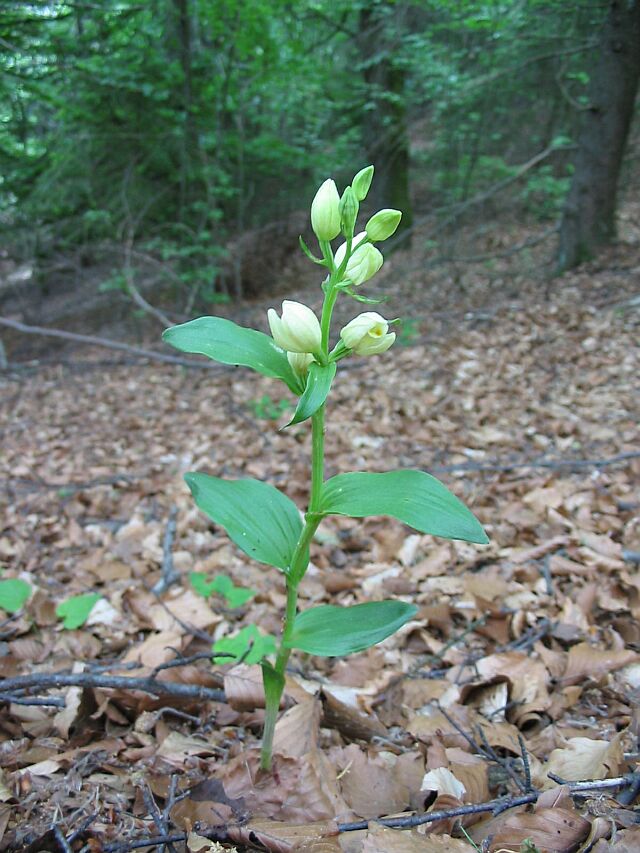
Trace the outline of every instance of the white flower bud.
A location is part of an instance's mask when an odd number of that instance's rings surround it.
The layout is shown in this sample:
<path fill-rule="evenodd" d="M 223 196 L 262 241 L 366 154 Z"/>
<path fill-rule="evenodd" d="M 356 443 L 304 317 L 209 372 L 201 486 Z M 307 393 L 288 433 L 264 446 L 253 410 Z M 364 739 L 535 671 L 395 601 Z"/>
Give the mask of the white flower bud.
<path fill-rule="evenodd" d="M 366 227 L 366 233 L 369 239 L 373 242 L 381 241 L 385 240 L 394 234 L 397 229 L 402 216 L 402 212 L 394 209 L 384 209 L 379 211 L 372 217 L 368 221 Z"/>
<path fill-rule="evenodd" d="M 347 244 L 346 242 L 340 245 L 336 251 L 334 257 L 334 263 L 337 269 L 343 263 L 346 254 Z M 352 244 L 352 252 L 367 236 L 366 232 L 363 231 L 353 237 Z"/>
<path fill-rule="evenodd" d="M 372 181 L 374 170 L 373 164 L 359 171 L 355 176 L 352 183 L 353 190 L 358 201 L 363 201 L 368 193 Z"/>
<path fill-rule="evenodd" d="M 352 350 L 355 354 L 365 356 L 384 352 L 390 348 L 396 337 L 395 333 L 388 333 L 388 322 L 379 314 L 375 312 L 366 312 L 359 315 L 347 324 L 340 332 L 340 336 L 346 347 Z"/>
<path fill-rule="evenodd" d="M 319 352 L 321 348 L 321 330 L 319 321 L 313 311 L 305 305 L 294 301 L 286 300 L 282 302 L 282 317 L 279 317 L 274 309 L 268 309 L 268 320 L 271 332 L 275 343 L 283 349 L 293 353 L 310 353 Z"/>
<path fill-rule="evenodd" d="M 301 377 L 306 377 L 310 365 L 314 360 L 313 355 L 309 353 L 287 352 L 287 358 L 295 374 Z"/>
<path fill-rule="evenodd" d="M 348 260 L 345 272 L 345 278 L 349 279 L 353 285 L 357 286 L 365 282 L 378 272 L 383 263 L 383 255 L 370 242 L 358 247 Z"/>
<path fill-rule="evenodd" d="M 333 239 L 340 233 L 341 225 L 341 217 L 339 207 L 340 199 L 335 182 L 331 179 L 327 179 L 318 190 L 311 205 L 311 222 L 313 230 L 319 241 L 329 241 Z"/>

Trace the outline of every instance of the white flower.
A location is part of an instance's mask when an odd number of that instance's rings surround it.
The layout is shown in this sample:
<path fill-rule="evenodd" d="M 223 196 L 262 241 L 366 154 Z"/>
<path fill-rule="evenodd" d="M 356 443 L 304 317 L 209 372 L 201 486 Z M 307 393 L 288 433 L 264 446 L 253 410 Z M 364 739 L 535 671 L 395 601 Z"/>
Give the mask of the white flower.
<path fill-rule="evenodd" d="M 397 229 L 401 219 L 402 215 L 401 211 L 393 209 L 384 209 L 379 211 L 372 217 L 368 221 L 366 227 L 366 234 L 372 242 L 381 241 L 385 240 L 394 234 Z"/>
<path fill-rule="evenodd" d="M 356 286 L 362 284 L 378 272 L 383 263 L 383 257 L 379 250 L 369 243 L 359 246 L 349 259 L 347 265 L 345 272 L 345 278 L 351 280 L 352 284 Z"/>
<path fill-rule="evenodd" d="M 307 375 L 310 364 L 314 361 L 313 355 L 309 353 L 287 352 L 287 358 L 294 372 L 297 376 L 304 377 Z"/>
<path fill-rule="evenodd" d="M 355 354 L 365 356 L 384 352 L 390 348 L 396 337 L 395 333 L 388 333 L 388 322 L 379 314 L 375 312 L 366 312 L 357 316 L 341 330 L 340 336 L 346 347 L 352 350 Z"/>
<path fill-rule="evenodd" d="M 318 190 L 311 205 L 311 222 L 314 233 L 320 241 L 329 241 L 333 239 L 340 233 L 341 225 L 341 218 L 339 209 L 340 199 L 335 182 L 331 179 L 327 179 Z"/>
<path fill-rule="evenodd" d="M 280 317 L 274 309 L 268 309 L 268 320 L 271 332 L 275 343 L 283 349 L 293 353 L 310 353 L 319 352 L 321 348 L 321 330 L 319 321 L 313 311 L 305 305 L 294 301 L 286 300 L 282 304 L 282 317 Z"/>
<path fill-rule="evenodd" d="M 340 267 L 346 255 L 347 244 L 346 242 L 341 244 L 335 252 L 334 261 L 336 268 Z M 352 252 L 367 236 L 366 232 L 363 231 L 354 236 L 352 242 Z"/>

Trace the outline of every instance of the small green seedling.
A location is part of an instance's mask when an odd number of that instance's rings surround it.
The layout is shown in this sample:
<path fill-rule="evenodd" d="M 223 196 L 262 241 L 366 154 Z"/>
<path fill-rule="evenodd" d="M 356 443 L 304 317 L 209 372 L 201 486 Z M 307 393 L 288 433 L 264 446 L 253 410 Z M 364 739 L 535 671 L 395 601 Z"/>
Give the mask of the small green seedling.
<path fill-rule="evenodd" d="M 282 571 L 287 595 L 282 634 L 278 641 L 263 637 L 254 625 L 243 629 L 238 635 L 217 642 L 213 651 L 232 652 L 246 662 L 261 663 L 266 708 L 260 767 L 270 769 L 273 737 L 289 657 L 294 650 L 322 656 L 341 656 L 362 650 L 385 639 L 416 615 L 418 609 L 412 602 L 397 600 L 376 601 L 350 606 L 321 605 L 298 612 L 298 588 L 309 566 L 309 547 L 322 520 L 331 514 L 358 517 L 387 514 L 426 534 L 484 544 L 488 539 L 476 517 L 433 476 L 418 470 L 342 473 L 325 480 L 324 450 L 326 402 L 341 359 L 382 354 L 397 340 L 388 320 L 373 310 L 359 314 L 344 326 L 332 342 L 331 323 L 336 300 L 343 295 L 367 304 L 376 301 L 361 295 L 357 289 L 379 271 L 384 259 L 376 244 L 393 235 L 401 219 L 400 211 L 384 208 L 373 215 L 359 234 L 354 232 L 360 204 L 367 195 L 373 175 L 372 165 L 360 171 L 340 196 L 333 180 L 324 181 L 311 204 L 311 224 L 318 241 L 320 256 L 314 255 L 301 238 L 301 247 L 306 256 L 324 271 L 322 310 L 319 318 L 308 305 L 285 299 L 281 314 L 270 308 L 267 315 L 271 336 L 220 317 L 202 317 L 166 330 L 163 339 L 182 352 L 202 354 L 225 364 L 246 366 L 263 375 L 283 382 L 297 401 L 289 426 L 310 420 L 312 438 L 309 502 L 303 517 L 291 499 L 270 484 L 251 478 L 228 480 L 200 472 L 188 473 L 185 478 L 197 505 L 214 523 L 223 527 L 232 541 L 251 558 Z M 341 234 L 343 241 L 335 250 L 331 242 Z"/>
<path fill-rule="evenodd" d="M 270 396 L 265 394 L 260 399 L 248 401 L 255 417 L 259 419 L 268 420 L 278 420 L 291 406 L 289 402 L 285 400 L 280 400 L 274 401 Z"/>
<path fill-rule="evenodd" d="M 248 664 L 260 663 L 264 658 L 277 652 L 276 640 L 272 635 L 262 634 L 255 625 L 248 625 L 237 634 L 231 637 L 224 637 L 214 643 L 213 648 L 213 662 L 218 663 L 232 663 L 242 662 Z"/>
<path fill-rule="evenodd" d="M 255 591 L 250 589 L 234 585 L 229 577 L 222 575 L 216 576 L 210 581 L 205 574 L 197 572 L 191 572 L 189 578 L 194 591 L 206 598 L 215 593 L 221 596 L 225 599 L 227 606 L 232 609 L 240 607 L 255 596 Z"/>
<path fill-rule="evenodd" d="M 28 582 L 14 577 L 13 579 L 0 580 L 0 608 L 8 613 L 13 614 L 21 610 L 24 605 L 31 595 L 32 589 Z"/>
<path fill-rule="evenodd" d="M 85 624 L 94 606 L 101 597 L 100 593 L 88 593 L 71 597 L 60 603 L 56 608 L 56 613 L 57 617 L 63 620 L 63 626 L 65 629 L 72 630 L 80 627 Z"/>

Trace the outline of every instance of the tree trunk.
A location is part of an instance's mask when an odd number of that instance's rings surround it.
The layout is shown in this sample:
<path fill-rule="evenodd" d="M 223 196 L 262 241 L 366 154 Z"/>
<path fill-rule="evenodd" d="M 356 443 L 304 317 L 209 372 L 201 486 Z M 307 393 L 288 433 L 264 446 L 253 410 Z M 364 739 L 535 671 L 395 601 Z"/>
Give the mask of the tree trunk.
<path fill-rule="evenodd" d="M 363 139 L 368 161 L 375 166 L 375 179 L 368 199 L 378 208 L 393 208 L 401 210 L 403 214 L 398 234 L 412 225 L 412 212 L 409 188 L 409 145 L 406 114 L 405 71 L 393 62 L 394 43 L 386 29 L 388 16 L 374 4 L 368 4 L 360 12 L 360 36 L 358 42 L 363 64 L 369 107 L 365 112 L 363 126 Z M 398 26 L 399 11 L 396 7 L 392 21 Z"/>
<path fill-rule="evenodd" d="M 640 77 L 640 0 L 615 0 L 610 4 L 600 41 L 600 54 L 591 77 L 589 92 L 589 105 L 583 115 L 579 134 L 574 176 L 565 205 L 561 226 L 558 265 L 560 271 L 574 267 L 595 254 L 598 248 L 611 242 L 615 237 L 616 191 Z"/>

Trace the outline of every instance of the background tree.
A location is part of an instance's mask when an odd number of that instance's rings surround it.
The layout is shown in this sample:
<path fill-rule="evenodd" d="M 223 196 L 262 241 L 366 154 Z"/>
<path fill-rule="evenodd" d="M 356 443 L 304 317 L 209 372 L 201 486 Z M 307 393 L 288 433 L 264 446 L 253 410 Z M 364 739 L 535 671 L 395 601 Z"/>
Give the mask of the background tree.
<path fill-rule="evenodd" d="M 616 202 L 618 183 L 640 80 L 640 2 L 617 2 L 609 3 L 609 11 L 600 38 L 596 64 L 590 82 L 587 107 L 583 111 L 573 178 L 563 213 L 560 235 L 559 269 L 570 268 L 593 256 L 599 247 L 613 241 L 616 231 Z"/>

